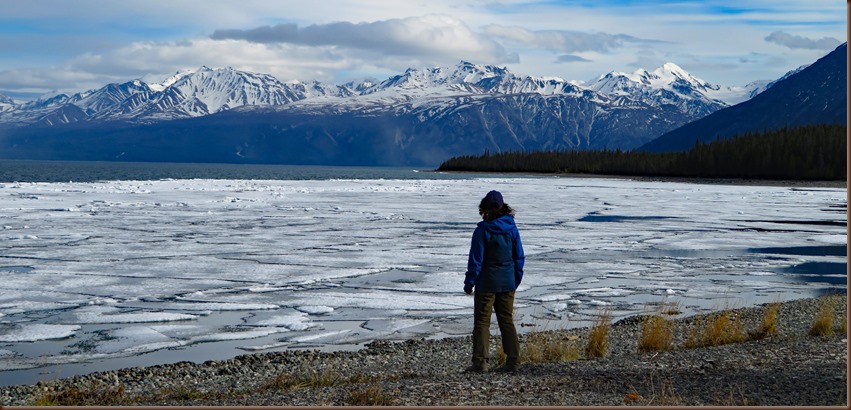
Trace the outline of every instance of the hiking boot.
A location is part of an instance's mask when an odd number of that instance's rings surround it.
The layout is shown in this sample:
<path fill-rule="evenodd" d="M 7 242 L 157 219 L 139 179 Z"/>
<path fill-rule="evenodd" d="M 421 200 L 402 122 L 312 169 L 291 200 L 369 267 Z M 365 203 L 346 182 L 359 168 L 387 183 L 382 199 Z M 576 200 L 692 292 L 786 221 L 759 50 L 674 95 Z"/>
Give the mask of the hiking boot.
<path fill-rule="evenodd" d="M 485 373 L 487 370 L 485 366 L 481 365 L 475 365 L 475 364 L 470 366 L 463 371 L 466 373 Z"/>
<path fill-rule="evenodd" d="M 507 373 L 517 373 L 519 370 L 519 364 L 511 364 L 507 363 L 497 369 L 496 368 L 496 372 Z"/>

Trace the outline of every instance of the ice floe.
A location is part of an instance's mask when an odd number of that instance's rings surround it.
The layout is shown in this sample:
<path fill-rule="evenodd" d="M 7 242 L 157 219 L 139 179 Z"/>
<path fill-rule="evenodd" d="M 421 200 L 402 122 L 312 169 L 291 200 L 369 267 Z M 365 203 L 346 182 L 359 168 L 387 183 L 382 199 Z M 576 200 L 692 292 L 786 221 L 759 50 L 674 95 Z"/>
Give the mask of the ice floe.
<path fill-rule="evenodd" d="M 36 324 L 4 325 L 0 325 L 0 342 L 33 342 L 45 340 L 60 339 L 69 338 L 82 328 L 78 325 L 44 324 Z"/>

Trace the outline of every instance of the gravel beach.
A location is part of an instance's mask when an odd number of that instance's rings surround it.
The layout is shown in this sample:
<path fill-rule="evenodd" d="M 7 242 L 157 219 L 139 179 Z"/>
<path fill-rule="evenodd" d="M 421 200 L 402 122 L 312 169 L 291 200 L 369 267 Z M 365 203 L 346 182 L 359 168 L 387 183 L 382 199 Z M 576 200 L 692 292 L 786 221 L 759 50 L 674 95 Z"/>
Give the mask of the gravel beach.
<path fill-rule="evenodd" d="M 827 298 L 797 300 L 781 303 L 777 318 L 777 334 L 760 339 L 711 347 L 685 348 L 685 340 L 707 315 L 667 318 L 673 325 L 673 348 L 665 351 L 638 352 L 642 317 L 631 317 L 612 324 L 608 332 L 607 355 L 601 358 L 584 358 L 590 329 L 549 330 L 536 334 L 574 344 L 581 353 L 578 359 L 558 362 L 524 363 L 518 373 L 466 373 L 472 351 L 469 336 L 432 340 L 374 341 L 358 352 L 287 351 L 245 355 L 228 360 L 197 363 L 184 362 L 151 367 L 121 369 L 41 383 L 0 388 L 0 405 L 23 406 L 40 404 L 125 405 L 333 406 L 342 405 L 447 406 L 495 405 L 504 406 L 727 405 L 795 406 L 810 405 L 847 407 L 848 342 L 841 325 L 847 318 L 847 296 L 840 295 Z M 747 333 L 757 330 L 764 319 L 767 306 L 729 310 Z M 833 336 L 810 336 L 815 319 L 826 302 L 836 307 L 833 313 Z M 527 349 L 531 334 L 521 336 L 521 348 Z M 496 336 L 491 343 L 492 351 L 499 344 Z"/>

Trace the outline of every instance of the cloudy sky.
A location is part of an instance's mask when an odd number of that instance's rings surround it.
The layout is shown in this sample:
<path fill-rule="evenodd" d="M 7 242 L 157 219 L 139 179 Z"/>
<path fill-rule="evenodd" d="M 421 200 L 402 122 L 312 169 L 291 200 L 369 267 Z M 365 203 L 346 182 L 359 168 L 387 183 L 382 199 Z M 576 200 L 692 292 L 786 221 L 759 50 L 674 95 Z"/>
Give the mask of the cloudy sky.
<path fill-rule="evenodd" d="M 695 75 L 716 85 L 743 85 L 753 80 L 774 79 L 803 64 L 810 64 L 847 40 L 847 5 L 837 0 L 482 0 L 315 0 L 0 0 L 0 92 L 20 98 L 50 92 L 75 92 L 139 78 L 157 83 L 176 71 L 204 66 L 233 68 L 274 75 L 282 80 L 318 80 L 338 84 L 366 77 L 383 79 L 411 67 L 452 66 L 463 60 L 506 67 L 518 74 L 586 81 L 610 71 L 631 72 L 639 68 L 651 70 L 671 61 Z"/>

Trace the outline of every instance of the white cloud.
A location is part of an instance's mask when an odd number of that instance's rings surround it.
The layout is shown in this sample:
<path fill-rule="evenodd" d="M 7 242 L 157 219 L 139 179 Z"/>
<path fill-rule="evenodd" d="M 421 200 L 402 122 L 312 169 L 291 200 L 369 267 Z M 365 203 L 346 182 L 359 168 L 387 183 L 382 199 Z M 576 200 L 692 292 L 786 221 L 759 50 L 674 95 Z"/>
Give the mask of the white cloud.
<path fill-rule="evenodd" d="M 592 60 L 587 59 L 583 57 L 575 55 L 565 54 L 567 55 L 559 55 L 556 59 L 557 62 L 562 63 L 585 62 L 592 62 Z"/>
<path fill-rule="evenodd" d="M 367 23 L 340 22 L 318 25 L 311 25 L 301 28 L 294 24 L 281 24 L 273 26 L 265 26 L 247 30 L 228 29 L 215 31 L 210 37 L 215 40 L 234 39 L 263 44 L 287 44 L 363 50 L 386 56 L 412 56 L 422 59 L 432 58 L 438 61 L 470 59 L 490 63 L 506 62 L 514 60 L 513 56 L 506 52 L 502 45 L 473 31 L 461 20 L 446 15 L 427 15 L 423 16 L 384 20 Z"/>
<path fill-rule="evenodd" d="M 640 39 L 635 37 L 623 34 L 594 33 L 562 30 L 530 30 L 517 26 L 505 26 L 493 24 L 483 27 L 484 34 L 507 40 L 514 43 L 528 47 L 543 48 L 558 52 L 565 52 L 570 53 L 574 52 L 593 51 L 603 52 L 620 47 L 627 43 L 641 44 L 646 43 L 662 43 L 661 41 Z"/>
<path fill-rule="evenodd" d="M 318 2 L 247 0 L 143 0 L 84 0 L 49 2 L 42 0 L 6 0 L 0 20 L 0 90 L 26 91 L 47 90 L 79 91 L 142 77 L 164 77 L 179 69 L 226 66 L 274 75 L 282 80 L 297 79 L 342 82 L 366 76 L 385 78 L 411 67 L 455 65 L 459 60 L 506 66 L 517 74 L 585 79 L 610 71 L 634 71 L 637 62 L 649 69 L 670 60 L 712 83 L 742 84 L 759 79 L 772 79 L 793 68 L 817 59 L 845 38 L 844 6 L 833 0 L 712 0 L 701 2 L 654 0 L 626 2 L 618 0 L 571 2 L 504 0 L 492 2 L 356 0 L 325 0 Z M 776 55 L 780 63 L 748 58 L 754 52 Z"/>
<path fill-rule="evenodd" d="M 238 40 L 216 40 L 202 38 L 176 42 L 139 42 L 102 54 L 87 54 L 71 60 L 69 64 L 69 69 L 98 73 L 106 75 L 122 74 L 127 78 L 136 78 L 147 75 L 166 74 L 181 69 L 192 69 L 205 65 L 213 67 L 231 67 L 242 70 L 271 74 L 282 80 L 332 80 L 332 71 L 350 68 L 354 63 L 348 56 L 330 47 L 314 47 L 286 44 L 261 44 Z"/>
<path fill-rule="evenodd" d="M 68 60 L 59 66 L 1 71 L 0 89 L 21 90 L 20 84 L 27 84 L 28 88 L 60 89 L 67 92 L 98 88 L 109 82 L 122 82 L 140 78 L 150 81 L 158 81 L 181 69 L 194 69 L 204 65 L 214 67 L 228 67 L 273 75 L 282 80 L 321 81 L 339 83 L 353 79 L 339 74 L 397 73 L 407 68 L 437 65 L 453 65 L 461 60 L 498 64 L 515 61 L 516 55 L 507 53 L 501 45 L 476 33 L 459 20 L 447 16 L 430 15 L 359 24 L 339 23 L 303 27 L 284 24 L 248 30 L 218 30 L 212 36 L 175 41 L 140 41 L 101 52 L 87 52 Z"/>
<path fill-rule="evenodd" d="M 826 37 L 819 39 L 813 39 L 805 37 L 793 35 L 782 31 L 775 31 L 765 38 L 766 41 L 785 46 L 791 49 L 833 50 L 843 42 L 831 37 Z"/>

